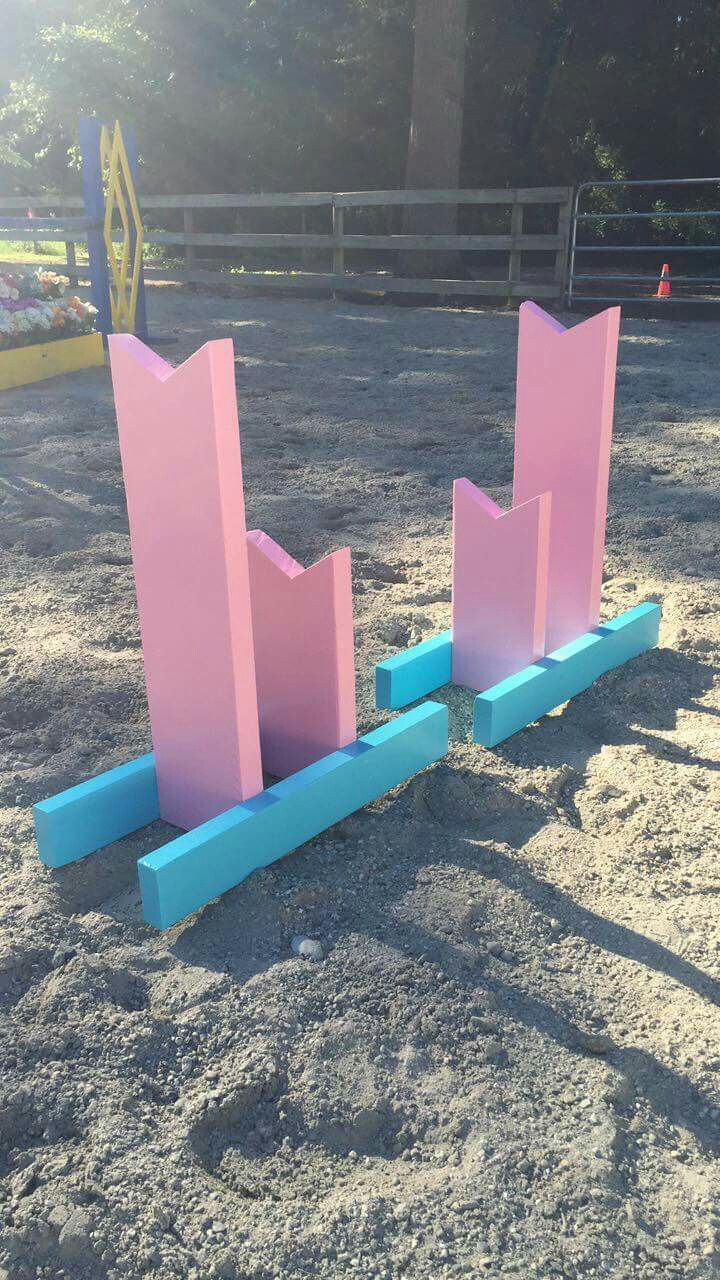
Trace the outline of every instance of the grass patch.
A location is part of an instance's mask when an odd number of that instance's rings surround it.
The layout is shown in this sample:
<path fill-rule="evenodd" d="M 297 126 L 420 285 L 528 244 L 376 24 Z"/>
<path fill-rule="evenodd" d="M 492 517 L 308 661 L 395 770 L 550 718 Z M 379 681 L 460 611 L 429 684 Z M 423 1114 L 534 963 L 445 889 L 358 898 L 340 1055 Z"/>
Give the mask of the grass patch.
<path fill-rule="evenodd" d="M 64 242 L 48 242 L 40 241 L 36 242 L 5 240 L 0 240 L 0 263 L 44 266 L 51 267 L 55 264 L 66 261 L 66 251 Z M 77 245 L 76 250 L 77 260 L 79 264 L 87 263 L 87 255 Z"/>

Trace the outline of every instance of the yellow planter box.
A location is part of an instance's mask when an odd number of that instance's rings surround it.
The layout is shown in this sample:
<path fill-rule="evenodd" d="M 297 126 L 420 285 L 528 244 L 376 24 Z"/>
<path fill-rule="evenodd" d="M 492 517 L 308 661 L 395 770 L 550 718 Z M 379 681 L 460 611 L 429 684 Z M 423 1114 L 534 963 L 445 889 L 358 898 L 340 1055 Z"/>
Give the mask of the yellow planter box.
<path fill-rule="evenodd" d="M 101 333 L 92 333 L 86 335 L 0 351 L 0 391 L 21 386 L 61 374 L 104 364 L 104 353 Z"/>

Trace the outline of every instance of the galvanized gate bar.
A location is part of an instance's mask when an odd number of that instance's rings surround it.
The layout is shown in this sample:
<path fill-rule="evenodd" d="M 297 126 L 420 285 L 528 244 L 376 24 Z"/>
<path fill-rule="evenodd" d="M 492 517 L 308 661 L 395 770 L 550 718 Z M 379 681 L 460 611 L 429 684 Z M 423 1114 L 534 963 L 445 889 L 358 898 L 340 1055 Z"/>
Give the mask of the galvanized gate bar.
<path fill-rule="evenodd" d="M 576 221 L 625 220 L 632 220 L 649 219 L 654 220 L 662 218 L 696 218 L 700 216 L 713 216 L 720 217 L 720 210 L 703 210 L 693 211 L 672 211 L 644 212 L 610 212 L 577 214 Z"/>
<path fill-rule="evenodd" d="M 613 273 L 611 277 L 607 275 L 580 274 L 576 273 L 573 279 L 587 281 L 606 281 L 609 277 L 614 281 L 633 281 L 647 283 L 657 283 L 657 275 L 623 275 Z M 720 276 L 684 276 L 673 273 L 672 278 L 673 283 L 720 283 Z"/>
<path fill-rule="evenodd" d="M 684 253 L 691 252 L 705 252 L 720 249 L 720 244 L 702 246 L 694 245 L 680 245 L 676 244 L 670 245 L 647 245 L 643 246 L 623 245 L 609 245 L 577 246 L 577 252 L 653 252 L 658 253 L 671 252 L 675 253 L 680 252 Z"/>
<path fill-rule="evenodd" d="M 574 301 L 603 302 L 634 302 L 653 303 L 657 300 L 652 296 L 639 297 L 626 294 L 586 295 L 575 292 L 575 282 L 606 282 L 611 288 L 614 283 L 653 283 L 658 277 L 638 274 L 608 272 L 602 275 L 576 271 L 577 255 L 583 253 L 652 253 L 658 255 L 674 255 L 690 253 L 710 253 L 720 251 L 720 243 L 702 245 L 692 244 L 602 244 L 584 245 L 577 242 L 577 224 L 610 221 L 616 222 L 679 219 L 720 218 L 720 209 L 690 209 L 647 211 L 580 211 L 581 198 L 586 191 L 597 188 L 646 188 L 720 186 L 720 177 L 643 180 L 604 180 L 582 183 L 576 190 L 573 209 L 568 280 L 568 308 L 572 307 Z M 720 285 L 720 276 L 698 275 L 672 275 L 673 282 L 689 285 Z M 711 296 L 700 298 L 682 297 L 664 297 L 661 303 L 703 304 L 719 299 Z"/>
<path fill-rule="evenodd" d="M 612 295 L 584 295 L 575 293 L 574 301 L 581 301 L 611 303 L 632 303 L 632 305 L 655 305 L 658 301 L 657 296 L 635 297 Z M 708 305 L 717 300 L 716 298 L 691 298 L 685 296 L 681 298 L 665 297 L 661 302 L 687 305 Z"/>

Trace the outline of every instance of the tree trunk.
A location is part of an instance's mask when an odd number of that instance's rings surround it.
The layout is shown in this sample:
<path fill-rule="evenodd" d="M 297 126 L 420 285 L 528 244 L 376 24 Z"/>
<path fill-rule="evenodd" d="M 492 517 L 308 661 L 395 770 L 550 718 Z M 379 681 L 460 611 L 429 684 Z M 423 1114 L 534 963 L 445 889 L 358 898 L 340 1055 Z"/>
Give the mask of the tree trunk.
<path fill-rule="evenodd" d="M 520 116 L 514 131 L 515 157 L 518 165 L 517 180 L 521 185 L 537 180 L 538 158 L 536 144 L 536 135 L 543 125 L 546 102 L 569 42 L 572 38 L 574 27 L 585 0 L 558 0 L 550 16 L 545 19 L 538 34 L 536 54 L 528 75 L 526 90 Z"/>
<path fill-rule="evenodd" d="M 464 97 L 465 55 L 468 0 L 416 0 L 411 115 L 406 176 L 406 189 L 455 189 L 459 187 Z M 403 228 L 406 234 L 454 234 L 457 230 L 457 206 L 427 205 L 405 207 Z M 404 275 L 441 276 L 457 270 L 459 259 L 457 253 L 406 251 L 400 256 L 400 270 Z"/>

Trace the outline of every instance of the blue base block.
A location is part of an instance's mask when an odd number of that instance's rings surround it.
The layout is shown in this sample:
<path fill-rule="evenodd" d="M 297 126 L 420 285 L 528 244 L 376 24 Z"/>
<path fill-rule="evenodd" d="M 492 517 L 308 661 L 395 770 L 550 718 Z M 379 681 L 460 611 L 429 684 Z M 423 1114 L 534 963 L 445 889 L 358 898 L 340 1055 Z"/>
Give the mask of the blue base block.
<path fill-rule="evenodd" d="M 444 756 L 448 748 L 448 710 L 443 704 L 427 703 L 361 737 L 351 745 L 324 758 L 140 859 L 138 869 L 145 920 L 156 928 L 165 929 L 243 880 L 255 869 L 268 865 Z M 81 857 L 159 817 L 153 759 L 151 754 L 37 805 L 34 810 L 40 858 L 50 866 L 60 866 Z"/>
<path fill-rule="evenodd" d="M 657 644 L 661 608 L 657 604 L 646 602 L 622 614 L 478 695 L 474 705 L 473 740 L 485 746 L 495 745 L 585 689 L 598 677 Z M 376 701 L 379 708 L 398 709 L 433 692 L 451 680 L 452 641 L 449 630 L 376 665 Z"/>
<path fill-rule="evenodd" d="M 435 691 L 451 681 L 451 657 L 452 651 L 451 634 L 448 630 L 376 665 L 376 705 L 378 709 L 398 710 Z"/>
<path fill-rule="evenodd" d="M 57 868 L 77 860 L 155 820 L 160 816 L 153 754 L 147 755 L 114 769 L 37 804 L 33 808 L 37 845 L 40 858 L 46 865 Z"/>
<path fill-rule="evenodd" d="M 488 747 L 494 746 L 584 690 L 599 677 L 651 648 L 657 643 L 661 610 L 657 604 L 646 602 L 587 633 L 478 695 L 474 702 L 473 741 Z"/>

